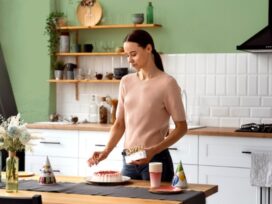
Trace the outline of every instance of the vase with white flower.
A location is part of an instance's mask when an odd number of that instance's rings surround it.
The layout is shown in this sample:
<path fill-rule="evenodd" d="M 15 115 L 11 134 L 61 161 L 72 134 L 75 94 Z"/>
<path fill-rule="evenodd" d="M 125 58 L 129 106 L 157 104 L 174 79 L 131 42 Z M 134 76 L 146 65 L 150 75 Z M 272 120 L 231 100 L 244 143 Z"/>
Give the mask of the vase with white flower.
<path fill-rule="evenodd" d="M 32 134 L 27 130 L 26 125 L 21 118 L 19 113 L 16 116 L 12 116 L 5 120 L 1 115 L 0 118 L 0 149 L 4 149 L 9 152 L 9 156 L 6 160 L 6 192 L 18 192 L 18 174 L 19 160 L 16 156 L 16 151 L 20 151 L 24 149 L 30 149 L 31 145 L 30 143 L 31 139 L 38 139 L 39 137 Z"/>

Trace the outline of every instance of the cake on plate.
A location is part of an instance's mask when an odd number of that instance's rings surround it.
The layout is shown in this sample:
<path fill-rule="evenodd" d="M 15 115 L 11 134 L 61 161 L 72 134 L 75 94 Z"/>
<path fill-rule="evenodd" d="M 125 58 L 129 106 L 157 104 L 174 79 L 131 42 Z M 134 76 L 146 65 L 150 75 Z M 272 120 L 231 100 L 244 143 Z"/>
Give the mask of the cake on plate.
<path fill-rule="evenodd" d="M 100 171 L 94 172 L 94 173 L 92 177 L 92 181 L 95 182 L 121 182 L 122 180 L 122 176 L 120 172 L 118 171 L 109 170 L 107 171 L 103 170 L 105 171 Z"/>

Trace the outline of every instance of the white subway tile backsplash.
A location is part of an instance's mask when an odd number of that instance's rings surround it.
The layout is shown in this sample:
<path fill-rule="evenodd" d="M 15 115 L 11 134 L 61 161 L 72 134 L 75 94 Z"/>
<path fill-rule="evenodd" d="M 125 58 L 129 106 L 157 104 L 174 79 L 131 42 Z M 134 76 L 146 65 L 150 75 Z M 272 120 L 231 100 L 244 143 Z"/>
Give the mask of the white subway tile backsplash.
<path fill-rule="evenodd" d="M 240 102 L 240 98 L 235 96 L 223 96 L 221 97 L 220 98 L 220 105 L 223 106 L 231 106 L 231 107 L 235 106 L 239 106 Z"/>
<path fill-rule="evenodd" d="M 260 97 L 256 96 L 251 96 L 253 97 L 241 97 L 240 102 L 241 102 L 240 106 L 241 104 L 241 107 L 254 107 L 262 105 L 260 103 Z"/>
<path fill-rule="evenodd" d="M 242 124 L 253 122 L 260 123 L 272 123 L 272 55 L 264 53 L 260 54 L 242 53 L 223 53 L 215 54 L 163 54 L 162 57 L 165 70 L 176 79 L 181 88 L 186 90 L 188 97 L 188 109 L 187 114 L 191 122 L 209 126 L 238 127 Z M 119 84 L 99 84 L 79 83 L 79 101 L 76 100 L 76 90 L 74 84 L 56 84 L 57 100 L 57 112 L 66 117 L 73 115 L 77 115 L 82 121 L 88 117 L 88 106 L 91 94 L 95 94 L 98 96 L 104 96 L 108 95 L 113 98 L 118 98 Z M 85 57 L 79 57 L 79 63 L 78 67 L 82 69 L 93 78 L 96 72 L 102 72 L 104 75 L 107 72 L 113 72 L 113 67 L 130 67 L 130 71 L 136 71 L 128 64 L 126 56 L 90 56 Z M 75 57 L 66 57 L 65 62 L 75 63 Z"/>
<path fill-rule="evenodd" d="M 220 75 L 216 77 L 216 95 L 217 95 L 221 96 L 226 95 L 226 80 L 225 76 L 222 76 Z"/>
<path fill-rule="evenodd" d="M 232 107 L 230 109 L 230 117 L 250 117 L 250 108 L 244 108 L 238 107 L 240 108 Z"/>
<path fill-rule="evenodd" d="M 226 74 L 236 74 L 236 65 L 237 59 L 236 61 L 237 55 L 235 54 L 229 54 L 227 55 L 226 56 Z"/>
<path fill-rule="evenodd" d="M 258 78 L 258 95 L 265 96 L 268 94 L 268 85 L 269 81 L 268 80 L 268 76 L 266 75 L 259 75 Z"/>
<path fill-rule="evenodd" d="M 243 74 L 243 75 L 247 73 L 247 56 L 249 55 L 245 54 L 239 54 L 241 55 L 237 55 L 237 74 Z"/>
<path fill-rule="evenodd" d="M 257 75 L 249 75 L 248 78 L 247 82 L 248 90 L 248 94 L 249 96 L 253 96 L 257 95 L 258 91 L 257 89 L 258 87 L 258 80 Z"/>
<path fill-rule="evenodd" d="M 225 107 L 212 107 L 211 110 L 211 116 L 220 117 L 225 117 L 229 115 L 229 109 Z"/>
<path fill-rule="evenodd" d="M 258 73 L 261 74 L 266 74 L 268 73 L 269 57 L 270 54 L 265 54 L 265 53 L 263 54 L 258 56 Z"/>
<path fill-rule="evenodd" d="M 258 55 L 254 54 L 248 54 L 248 74 L 257 74 L 257 70 L 258 68 L 257 63 L 258 59 Z"/>
<path fill-rule="evenodd" d="M 225 74 L 226 72 L 226 58 L 225 54 L 219 54 L 217 55 L 216 56 L 216 74 Z"/>
<path fill-rule="evenodd" d="M 238 75 L 237 78 L 237 94 L 241 96 L 243 96 L 247 94 L 247 79 L 245 75 Z"/>
<path fill-rule="evenodd" d="M 195 73 L 196 65 L 196 56 L 192 54 L 188 54 L 187 56 L 186 54 L 186 74 L 195 74 L 196 72 Z"/>
<path fill-rule="evenodd" d="M 226 75 L 226 95 L 228 96 L 232 96 L 237 94 L 237 84 L 236 82 L 237 80 L 235 75 Z"/>
<path fill-rule="evenodd" d="M 210 54 L 208 55 L 207 56 L 207 74 L 215 74 L 216 72 L 216 55 L 214 54 Z"/>
<path fill-rule="evenodd" d="M 176 64 L 176 73 L 179 74 L 186 74 L 186 55 L 182 54 L 181 55 L 177 55 Z"/>
<path fill-rule="evenodd" d="M 272 118 L 272 108 L 251 108 L 251 116 L 254 117 L 270 118 Z"/>
<path fill-rule="evenodd" d="M 206 94 L 209 95 L 215 95 L 216 87 L 216 80 L 214 75 L 207 75 L 206 80 Z"/>
<path fill-rule="evenodd" d="M 272 107 L 272 96 L 270 97 L 262 97 L 261 104 L 261 106 L 266 107 Z"/>
<path fill-rule="evenodd" d="M 203 107 L 208 106 L 218 106 L 219 102 L 219 101 L 218 97 L 206 96 L 202 96 L 204 97 L 200 97 L 200 106 L 205 106 Z"/>
<path fill-rule="evenodd" d="M 259 118 L 255 118 L 251 117 L 253 118 L 247 117 L 249 118 L 242 118 L 240 122 L 240 127 L 242 124 L 255 123 L 261 123 L 261 119 Z"/>
<path fill-rule="evenodd" d="M 206 74 L 206 70 L 207 60 L 206 55 L 201 54 L 197 54 L 196 57 L 196 74 Z"/>
<path fill-rule="evenodd" d="M 225 127 L 239 127 L 240 125 L 240 120 L 237 118 L 226 118 L 222 117 L 221 119 L 220 117 L 220 126 Z"/>
<path fill-rule="evenodd" d="M 199 95 L 204 95 L 205 93 L 206 77 L 202 75 L 201 76 L 197 76 L 196 79 L 196 94 Z"/>

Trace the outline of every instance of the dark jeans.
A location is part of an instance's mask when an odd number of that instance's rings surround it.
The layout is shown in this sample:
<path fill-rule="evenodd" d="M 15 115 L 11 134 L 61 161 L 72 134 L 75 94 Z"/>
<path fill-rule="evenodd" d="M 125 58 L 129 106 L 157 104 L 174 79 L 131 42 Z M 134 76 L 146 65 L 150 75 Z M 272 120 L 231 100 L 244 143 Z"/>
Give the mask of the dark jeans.
<path fill-rule="evenodd" d="M 162 179 L 162 181 L 170 181 L 171 183 L 174 174 L 173 165 L 172 159 L 168 149 L 166 149 L 161 152 L 153 157 L 150 162 L 162 162 L 163 166 Z M 149 169 L 148 164 L 142 165 L 125 164 L 125 159 L 123 156 L 123 164 L 122 175 L 131 177 L 132 179 L 145 180 L 149 180 Z"/>

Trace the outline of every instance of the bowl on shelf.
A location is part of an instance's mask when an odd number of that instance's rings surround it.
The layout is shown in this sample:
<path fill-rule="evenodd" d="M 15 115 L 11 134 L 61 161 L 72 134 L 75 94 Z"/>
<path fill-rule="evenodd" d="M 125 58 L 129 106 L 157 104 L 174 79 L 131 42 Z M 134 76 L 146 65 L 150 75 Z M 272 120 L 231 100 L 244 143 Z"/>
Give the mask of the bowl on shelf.
<path fill-rule="evenodd" d="M 96 73 L 95 77 L 96 77 L 97 80 L 102 80 L 103 76 L 103 74 L 101 73 Z"/>
<path fill-rule="evenodd" d="M 134 13 L 136 14 L 132 14 L 132 20 L 133 24 L 142 24 L 144 21 L 144 14 L 142 13 Z"/>
<path fill-rule="evenodd" d="M 128 74 L 128 67 L 118 67 L 114 68 L 114 78 L 116 79 L 120 79 L 127 74 Z"/>

